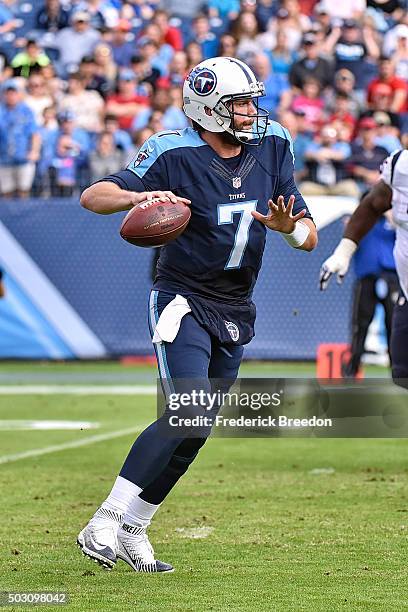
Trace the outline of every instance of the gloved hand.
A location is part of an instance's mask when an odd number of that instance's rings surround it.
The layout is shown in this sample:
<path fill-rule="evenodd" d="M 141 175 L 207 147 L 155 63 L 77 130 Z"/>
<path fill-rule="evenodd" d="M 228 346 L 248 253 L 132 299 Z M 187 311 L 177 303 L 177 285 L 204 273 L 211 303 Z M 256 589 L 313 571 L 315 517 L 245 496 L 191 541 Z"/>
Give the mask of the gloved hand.
<path fill-rule="evenodd" d="M 337 280 L 338 284 L 341 284 L 348 270 L 350 263 L 352 257 L 357 248 L 357 244 L 352 240 L 347 238 L 343 238 L 331 256 L 325 260 L 320 269 L 320 290 L 324 291 L 327 287 L 332 274 L 337 274 Z"/>

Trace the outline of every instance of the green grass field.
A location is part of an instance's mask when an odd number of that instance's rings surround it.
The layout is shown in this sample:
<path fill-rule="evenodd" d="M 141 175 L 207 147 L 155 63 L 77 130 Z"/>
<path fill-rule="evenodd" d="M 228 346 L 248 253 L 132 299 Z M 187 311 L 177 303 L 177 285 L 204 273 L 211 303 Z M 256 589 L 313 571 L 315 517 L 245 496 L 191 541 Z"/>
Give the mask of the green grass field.
<path fill-rule="evenodd" d="M 5 385 L 102 385 L 155 384 L 154 367 L 124 367 L 117 364 L 1 364 L 0 369 L 0 424 L 0 485 L 2 504 L 0 531 L 0 591 L 67 591 L 71 600 L 66 609 L 78 611 L 241 611 L 254 610 L 330 612 L 364 610 L 393 612 L 408 610 L 408 473 L 406 440 L 314 439 L 210 439 L 197 460 L 160 509 L 149 531 L 158 557 L 175 565 L 174 575 L 135 575 L 123 561 L 110 573 L 83 557 L 75 544 L 77 534 L 106 495 L 136 434 L 131 432 L 154 420 L 155 400 L 153 395 L 6 394 Z M 85 420 L 101 424 L 98 429 L 71 431 L 4 430 L 4 420 Z M 311 364 L 255 364 L 243 367 L 241 375 L 306 375 L 314 372 Z M 129 433 L 89 443 L 89 439 L 124 430 Z M 2 608 L 6 610 L 27 610 L 27 606 Z M 79 443 L 83 446 L 59 448 L 63 444 Z M 31 456 L 19 456 L 32 450 Z"/>

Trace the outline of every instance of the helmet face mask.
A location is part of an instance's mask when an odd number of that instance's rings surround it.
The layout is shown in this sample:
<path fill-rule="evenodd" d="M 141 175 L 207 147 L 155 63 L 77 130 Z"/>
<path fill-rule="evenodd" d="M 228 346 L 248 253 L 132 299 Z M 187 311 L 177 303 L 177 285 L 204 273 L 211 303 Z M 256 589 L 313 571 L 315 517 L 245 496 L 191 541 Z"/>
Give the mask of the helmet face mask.
<path fill-rule="evenodd" d="M 226 99 L 222 99 L 213 111 L 223 122 L 225 131 L 231 134 L 236 140 L 242 144 L 246 144 L 255 146 L 260 145 L 265 136 L 268 124 L 269 114 L 267 110 L 259 106 L 259 102 L 258 97 L 238 96 L 231 96 Z M 250 100 L 256 112 L 249 115 L 249 114 L 236 111 L 234 107 L 235 101 L 242 101 L 245 100 Z M 239 128 L 236 124 L 236 118 L 244 118 L 251 119 L 252 123 L 247 129 Z"/>
<path fill-rule="evenodd" d="M 266 94 L 263 83 L 259 82 L 250 68 L 242 62 L 234 58 L 222 57 L 216 57 L 202 62 L 191 71 L 185 81 L 183 89 L 183 108 L 186 115 L 205 130 L 217 133 L 226 132 L 232 136 L 234 140 L 242 144 L 259 145 L 265 136 L 268 124 L 269 112 L 258 105 L 258 99 Z M 254 112 L 249 113 L 247 103 L 245 112 L 237 111 L 234 104 L 242 101 L 251 102 Z M 251 121 L 243 122 L 244 117 Z"/>

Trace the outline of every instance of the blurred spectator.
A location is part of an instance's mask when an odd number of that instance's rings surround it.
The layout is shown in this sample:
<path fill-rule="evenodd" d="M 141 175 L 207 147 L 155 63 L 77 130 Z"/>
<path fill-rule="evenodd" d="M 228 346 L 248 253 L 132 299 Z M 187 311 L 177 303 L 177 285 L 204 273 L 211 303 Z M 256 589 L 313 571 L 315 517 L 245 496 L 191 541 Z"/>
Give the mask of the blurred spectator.
<path fill-rule="evenodd" d="M 159 132 L 164 131 L 163 119 L 163 115 L 164 115 L 163 111 L 158 110 L 154 110 L 152 113 L 147 127 L 151 128 L 155 134 L 156 133 Z"/>
<path fill-rule="evenodd" d="M 217 55 L 225 57 L 236 57 L 237 42 L 236 38 L 232 34 L 224 33 L 219 40 L 219 47 L 217 53 Z M 192 67 L 198 63 L 203 60 L 197 61 L 199 62 L 194 63 L 194 58 L 189 58 L 189 63 Z"/>
<path fill-rule="evenodd" d="M 112 31 L 110 44 L 113 59 L 116 65 L 120 67 L 129 67 L 131 58 L 135 51 L 135 45 L 133 41 L 132 42 L 128 40 L 128 36 L 131 29 L 131 23 L 124 19 L 120 19 Z"/>
<path fill-rule="evenodd" d="M 99 136 L 97 141 L 96 148 L 90 155 L 90 161 L 91 181 L 93 182 L 104 176 L 107 176 L 119 171 L 123 163 L 124 157 L 116 146 L 113 135 L 109 131 L 104 131 Z"/>
<path fill-rule="evenodd" d="M 84 11 L 88 13 L 90 17 L 90 22 L 92 27 L 99 30 L 103 28 L 114 28 L 117 24 L 119 20 L 119 11 L 110 0 L 80 0 L 78 4 L 77 3 L 73 11 Z"/>
<path fill-rule="evenodd" d="M 401 112 L 407 110 L 407 95 L 408 89 L 407 82 L 395 75 L 395 71 L 392 60 L 386 57 L 381 57 L 379 62 L 378 71 L 378 77 L 369 83 L 367 91 L 367 102 L 372 108 L 378 95 L 379 91 L 385 92 L 384 84 L 389 88 L 389 100 L 388 109 L 392 112 Z"/>
<path fill-rule="evenodd" d="M 279 9 L 276 14 L 276 18 L 270 18 L 267 31 L 261 38 L 264 48 L 271 49 L 276 44 L 277 32 L 281 30 L 285 32 L 287 37 L 287 45 L 289 50 L 293 51 L 297 51 L 300 45 L 301 40 L 304 33 L 310 30 L 311 26 L 311 22 L 309 18 L 299 12 L 299 6 L 297 0 L 286 0 Z"/>
<path fill-rule="evenodd" d="M 314 7 L 316 3 L 316 0 L 299 0 L 299 8 L 301 13 L 310 17 L 312 15 Z"/>
<path fill-rule="evenodd" d="M 57 76 L 55 68 L 53 64 L 49 63 L 41 68 L 40 74 L 44 80 L 45 86 L 48 93 L 54 100 L 59 100 L 63 94 L 67 83 Z"/>
<path fill-rule="evenodd" d="M 134 133 L 134 145 L 136 150 L 135 152 L 136 154 L 143 145 L 154 133 L 154 132 L 150 127 L 146 127 Z"/>
<path fill-rule="evenodd" d="M 27 81 L 27 94 L 25 98 L 25 102 L 31 109 L 34 115 L 37 124 L 42 126 L 43 120 L 43 113 L 45 108 L 52 106 L 53 102 L 53 98 L 49 94 L 46 88 L 45 78 L 40 74 L 33 73 Z"/>
<path fill-rule="evenodd" d="M 118 120 L 115 115 L 106 114 L 104 122 L 104 131 L 110 133 L 113 137 L 116 148 L 123 152 L 123 154 L 129 155 L 132 150 L 132 140 L 130 135 L 127 131 L 120 129 Z"/>
<path fill-rule="evenodd" d="M 327 37 L 324 48 L 326 52 L 330 54 L 334 52 L 336 66 L 336 70 L 343 68 L 350 70 L 354 75 L 356 82 L 355 86 L 357 90 L 362 90 L 366 85 L 368 80 L 375 69 L 375 62 L 378 58 L 380 54 L 380 50 L 373 33 L 372 29 L 368 27 L 361 28 L 358 22 L 352 19 L 346 19 L 341 27 L 333 27 L 331 34 Z"/>
<path fill-rule="evenodd" d="M 377 135 L 376 131 L 377 125 L 374 119 L 370 117 L 364 117 L 359 123 L 358 127 L 359 133 L 359 138 L 356 142 L 352 144 L 352 154 L 348 161 L 348 167 L 351 174 L 355 179 L 359 187 L 361 194 L 369 189 L 378 181 L 380 176 L 379 169 L 382 163 L 388 154 L 386 149 L 375 144 L 375 140 Z"/>
<path fill-rule="evenodd" d="M 4 81 L 12 77 L 13 73 L 12 69 L 9 65 L 7 56 L 0 48 L 0 84 Z"/>
<path fill-rule="evenodd" d="M 257 4 L 258 0 L 240 0 L 240 7 L 241 11 L 249 11 L 257 15 Z M 260 4 L 263 4 L 263 6 L 269 5 L 276 2 L 276 0 L 259 0 Z M 271 15 L 275 13 L 276 13 L 276 8 L 275 6 L 275 10 L 272 11 Z"/>
<path fill-rule="evenodd" d="M 127 68 L 120 73 L 118 83 L 118 93 L 108 96 L 106 108 L 106 112 L 115 116 L 118 118 L 120 128 L 126 130 L 130 130 L 134 118 L 142 111 L 144 107 L 148 105 L 149 101 L 147 97 L 138 93 L 136 89 L 137 85 L 137 78 L 134 72 Z"/>
<path fill-rule="evenodd" d="M 391 106 L 393 98 L 393 92 L 392 88 L 389 84 L 385 83 L 378 83 L 371 97 L 371 102 L 369 106 L 371 111 L 378 111 L 391 112 Z"/>
<path fill-rule="evenodd" d="M 322 87 L 324 88 L 333 83 L 333 68 L 330 62 L 320 56 L 319 47 L 316 42 L 316 36 L 312 33 L 307 33 L 302 40 L 303 44 L 304 56 L 293 64 L 289 74 L 290 83 L 296 88 L 301 89 L 308 78 L 313 77 L 318 80 Z"/>
<path fill-rule="evenodd" d="M 146 91 L 148 95 L 152 95 L 156 88 L 158 81 L 160 77 L 160 71 L 152 66 L 150 61 L 140 55 L 132 56 L 130 65 L 131 69 L 135 73 L 137 80 L 143 87 Z"/>
<path fill-rule="evenodd" d="M 311 26 L 311 21 L 308 16 L 301 11 L 300 4 L 299 0 L 281 0 L 281 5 L 283 9 L 287 11 L 288 15 L 288 21 L 286 27 L 289 28 L 298 29 L 300 33 L 305 32 L 309 30 Z"/>
<path fill-rule="evenodd" d="M 78 72 L 82 80 L 86 90 L 96 91 L 104 100 L 113 87 L 113 83 L 108 81 L 108 79 L 98 70 L 93 56 L 85 56 L 81 61 Z"/>
<path fill-rule="evenodd" d="M 403 147 L 399 138 L 399 130 L 398 117 L 393 113 L 389 113 L 381 111 L 378 111 L 373 113 L 373 118 L 377 126 L 377 134 L 375 140 L 375 144 L 387 150 L 388 154 L 390 154 L 394 151 Z"/>
<path fill-rule="evenodd" d="M 169 89 L 167 88 L 159 88 L 154 95 L 151 107 L 147 107 L 142 109 L 135 118 L 130 129 L 133 131 L 137 131 L 148 126 L 156 111 L 162 113 L 160 118 L 162 129 L 167 129 L 174 130 L 183 129 L 188 126 L 188 121 L 184 113 L 179 107 L 172 105 Z"/>
<path fill-rule="evenodd" d="M 121 18 L 137 23 L 138 25 L 143 22 L 147 22 L 152 19 L 154 12 L 154 7 L 157 6 L 157 0 L 152 0 L 148 3 L 143 0 L 124 0 L 124 1 L 120 9 L 120 14 Z M 119 4 L 120 0 L 113 0 L 115 4 Z"/>
<path fill-rule="evenodd" d="M 335 102 L 337 94 L 343 94 L 348 95 L 350 112 L 353 116 L 357 116 L 360 114 L 363 105 L 360 96 L 356 93 L 354 88 L 355 84 L 355 78 L 352 72 L 343 68 L 335 73 L 334 82 L 334 90 L 328 92 L 326 96 L 326 104 L 328 108 L 334 110 Z"/>
<path fill-rule="evenodd" d="M 341 92 L 337 92 L 334 99 L 334 104 L 333 113 L 329 116 L 328 121 L 337 131 L 340 140 L 350 142 L 354 133 L 356 122 L 356 116 L 353 115 L 351 111 L 351 98 L 347 93 Z"/>
<path fill-rule="evenodd" d="M 367 5 L 365 0 L 342 0 L 338 2 L 334 2 L 333 0 L 321 0 L 320 5 L 325 8 L 332 19 L 360 19 L 363 15 Z"/>
<path fill-rule="evenodd" d="M 281 29 L 276 32 L 276 42 L 271 51 L 268 52 L 273 72 L 280 74 L 288 75 L 292 65 L 297 60 L 297 53 L 290 49 L 288 43 L 288 37 L 286 31 Z"/>
<path fill-rule="evenodd" d="M 205 59 L 216 56 L 217 52 L 218 42 L 216 36 L 211 30 L 208 18 L 204 15 L 199 15 L 193 19 L 192 36 L 192 40 L 200 44 L 204 60 Z"/>
<path fill-rule="evenodd" d="M 282 96 L 289 88 L 287 77 L 282 74 L 272 72 L 268 56 L 264 53 L 256 54 L 251 63 L 251 65 L 258 79 L 264 83 L 265 87 L 265 97 L 262 98 L 262 106 L 268 110 L 272 117 L 274 117 L 281 101 Z"/>
<path fill-rule="evenodd" d="M 167 75 L 168 68 L 174 53 L 174 48 L 167 44 L 164 40 L 160 27 L 154 23 L 149 23 L 144 29 L 142 39 L 140 39 L 140 44 L 142 41 L 148 41 L 156 46 L 156 55 L 152 60 L 152 65 L 158 68 L 162 75 Z"/>
<path fill-rule="evenodd" d="M 57 116 L 58 126 L 58 132 L 56 136 L 64 135 L 69 136 L 72 142 L 72 147 L 77 150 L 78 154 L 77 156 L 79 161 L 83 165 L 87 163 L 88 154 L 91 148 L 91 141 L 90 134 L 78 124 L 75 114 L 71 111 L 68 110 L 59 112 Z"/>
<path fill-rule="evenodd" d="M 181 110 L 183 109 L 183 95 L 182 90 L 183 89 L 178 86 L 171 86 L 169 89 L 170 98 L 172 106 Z M 188 121 L 187 119 L 187 123 L 188 125 Z"/>
<path fill-rule="evenodd" d="M 95 70 L 96 74 L 100 75 L 107 79 L 111 87 L 115 83 L 118 71 L 118 67 L 114 61 L 111 48 L 105 43 L 100 43 L 95 46 L 93 57 L 95 62 Z"/>
<path fill-rule="evenodd" d="M 275 17 L 277 10 L 276 0 L 249 0 L 243 1 L 241 0 L 241 10 L 250 10 L 256 14 L 257 20 L 261 31 L 264 32 L 268 29 L 268 23 L 270 22 L 271 18 Z"/>
<path fill-rule="evenodd" d="M 203 60 L 202 49 L 200 44 L 192 40 L 186 47 L 187 65 L 188 63 L 187 71 L 189 72 L 199 63 Z M 221 41 L 223 37 L 221 37 L 220 42 L 221 46 Z"/>
<path fill-rule="evenodd" d="M 87 167 L 89 150 L 91 145 L 89 134 L 81 128 L 77 127 L 74 114 L 70 111 L 66 111 L 56 114 L 56 108 L 53 106 L 44 110 L 43 124 L 40 130 L 42 143 L 41 158 L 37 166 L 36 180 L 36 184 L 38 192 L 43 194 L 43 190 L 49 189 L 49 181 L 50 177 L 49 172 L 56 154 L 57 142 L 61 136 L 66 136 L 65 142 L 70 142 L 72 150 L 76 151 L 75 172 L 77 172 L 78 168 L 82 171 Z"/>
<path fill-rule="evenodd" d="M 185 78 L 187 74 L 187 57 L 185 51 L 179 51 L 174 53 L 174 55 L 170 63 L 169 68 L 168 74 L 166 77 L 162 77 L 158 80 L 157 85 L 159 87 L 169 87 L 172 85 L 177 85 L 180 87 L 182 87 Z"/>
<path fill-rule="evenodd" d="M 68 84 L 68 92 L 61 100 L 59 106 L 61 111 L 69 111 L 76 117 L 77 125 L 90 133 L 99 133 L 102 129 L 102 119 L 104 111 L 104 103 L 103 99 L 97 91 L 85 90 L 85 79 L 79 72 L 69 75 Z"/>
<path fill-rule="evenodd" d="M 339 142 L 337 130 L 330 124 L 323 127 L 314 141 L 306 148 L 305 155 L 306 164 L 308 171 L 306 180 L 301 183 L 299 187 L 302 193 L 306 195 L 340 195 L 345 196 L 358 197 L 359 191 L 357 186 L 354 181 L 347 178 L 347 174 L 345 163 L 351 152 L 350 145 L 344 142 Z"/>
<path fill-rule="evenodd" d="M 245 11 L 240 13 L 240 14 L 233 26 L 233 33 L 238 42 L 236 50 L 236 56 L 240 59 L 247 62 L 251 61 L 256 54 L 261 53 L 265 45 L 261 41 L 259 35 L 259 29 L 256 17 L 254 13 L 247 11 Z"/>
<path fill-rule="evenodd" d="M 406 4 L 405 0 L 367 0 L 367 7 L 371 7 L 381 13 L 384 13 L 388 16 L 392 15 L 395 20 L 398 20 L 404 8 L 406 8 Z"/>
<path fill-rule="evenodd" d="M 15 19 L 14 15 L 12 11 L 8 5 L 13 3 L 7 0 L 2 0 L 4 1 L 0 1 L 0 35 L 6 34 L 13 31 L 14 29 L 19 28 L 21 24 L 20 20 Z"/>
<path fill-rule="evenodd" d="M 395 67 L 395 75 L 398 77 L 408 81 L 408 26 L 401 26 L 404 28 L 397 37 L 396 49 L 392 52 L 392 59 L 394 63 Z"/>
<path fill-rule="evenodd" d="M 51 191 L 52 195 L 57 195 L 62 196 L 64 191 L 71 193 L 73 186 L 71 182 L 73 173 L 75 178 L 75 184 L 81 186 L 89 182 L 88 167 L 88 160 L 91 147 L 91 139 L 89 133 L 77 124 L 75 115 L 70 111 L 62 111 L 57 115 L 58 123 L 58 128 L 55 132 L 50 134 L 50 144 L 53 156 L 50 162 L 50 167 Z"/>
<path fill-rule="evenodd" d="M 321 94 L 321 89 L 320 82 L 316 79 L 312 77 L 307 77 L 301 90 L 299 95 L 295 95 L 290 107 L 292 111 L 297 112 L 302 111 L 305 116 L 305 123 L 308 130 L 314 133 L 319 130 L 324 121 L 324 100 Z"/>
<path fill-rule="evenodd" d="M 313 11 L 313 15 L 315 20 L 313 25 L 317 26 L 323 33 L 325 37 L 331 30 L 332 26 L 331 22 L 331 18 L 326 7 L 323 2 L 319 2 L 315 4 Z"/>
<path fill-rule="evenodd" d="M 289 130 L 293 141 L 294 155 L 295 179 L 297 182 L 305 178 L 307 174 L 307 170 L 305 162 L 305 152 L 313 139 L 310 133 L 306 131 L 304 123 L 304 113 L 296 114 L 291 111 L 286 111 L 280 114 L 279 119 L 283 126 Z"/>
<path fill-rule="evenodd" d="M 165 6 L 168 13 L 174 16 L 183 18 L 184 19 L 194 19 L 197 15 L 201 11 L 205 8 L 206 4 L 203 0 L 186 0 L 182 1 L 178 0 L 165 0 Z"/>
<path fill-rule="evenodd" d="M 13 69 L 14 76 L 21 76 L 25 78 L 28 78 L 32 72 L 38 71 L 42 67 L 47 65 L 51 62 L 49 58 L 41 49 L 36 40 L 31 38 L 32 39 L 28 39 L 24 50 L 18 53 L 12 58 L 11 65 Z"/>
<path fill-rule="evenodd" d="M 31 191 L 33 197 L 50 196 L 49 173 L 49 169 L 54 155 L 56 136 L 58 130 L 57 113 L 57 108 L 55 104 L 44 108 L 39 131 L 41 142 L 41 150 L 40 157 L 37 163 L 35 176 Z"/>
<path fill-rule="evenodd" d="M 23 89 L 21 83 L 16 79 L 12 79 L 5 82 L 3 86 L 3 100 L 0 104 L 0 192 L 5 196 L 27 197 L 33 182 L 35 170 L 35 164 L 39 158 L 41 143 L 37 125 L 32 111 L 23 100 Z"/>
<path fill-rule="evenodd" d="M 155 24 L 159 27 L 161 33 L 162 39 L 165 43 L 171 46 L 175 51 L 179 51 L 183 49 L 183 41 L 181 31 L 176 27 L 172 26 L 169 22 L 169 15 L 166 10 L 162 9 L 157 9 L 154 13 L 152 21 Z"/>
<path fill-rule="evenodd" d="M 55 32 L 68 26 L 69 22 L 69 11 L 64 4 L 62 6 L 60 0 L 45 0 L 45 5 L 41 8 L 39 10 L 36 17 L 36 27 L 40 30 L 45 30 L 48 32 Z"/>
<path fill-rule="evenodd" d="M 398 48 L 402 41 L 408 39 L 408 25 L 401 23 L 391 29 L 387 31 L 384 37 L 383 46 L 383 54 L 386 56 L 392 56 Z M 407 9 L 405 7 L 405 12 Z"/>
<path fill-rule="evenodd" d="M 237 18 L 240 10 L 240 4 L 239 0 L 209 0 L 208 5 L 208 14 L 211 19 L 215 18 L 219 18 L 224 21 L 224 20 L 231 21 Z"/>
<path fill-rule="evenodd" d="M 77 11 L 71 17 L 71 26 L 63 29 L 55 34 L 55 39 L 52 45 L 59 51 L 59 58 L 58 62 L 61 68 L 64 73 L 77 69 L 82 58 L 88 55 L 92 55 L 93 50 L 100 38 L 100 33 L 90 26 L 90 18 L 88 13 L 84 11 Z"/>
<path fill-rule="evenodd" d="M 72 196 L 76 182 L 77 170 L 77 158 L 79 154 L 78 148 L 68 135 L 60 134 L 57 139 L 55 154 L 51 162 L 50 172 L 51 186 L 51 195 L 54 197 L 68 197 Z"/>
<path fill-rule="evenodd" d="M 156 41 L 145 36 L 138 40 L 137 47 L 137 54 L 146 62 L 148 62 L 151 67 L 159 71 L 160 76 L 167 75 L 168 62 L 160 57 L 160 44 Z M 168 49 L 172 49 L 169 45 Z"/>

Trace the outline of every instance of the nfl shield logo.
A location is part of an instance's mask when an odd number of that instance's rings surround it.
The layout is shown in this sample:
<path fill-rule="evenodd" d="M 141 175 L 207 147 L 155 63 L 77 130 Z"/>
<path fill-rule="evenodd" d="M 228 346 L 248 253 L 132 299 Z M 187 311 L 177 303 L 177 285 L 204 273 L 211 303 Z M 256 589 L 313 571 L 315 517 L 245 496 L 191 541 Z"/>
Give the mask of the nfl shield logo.
<path fill-rule="evenodd" d="M 233 187 L 236 188 L 240 188 L 241 186 L 241 177 L 234 177 L 232 181 Z"/>

